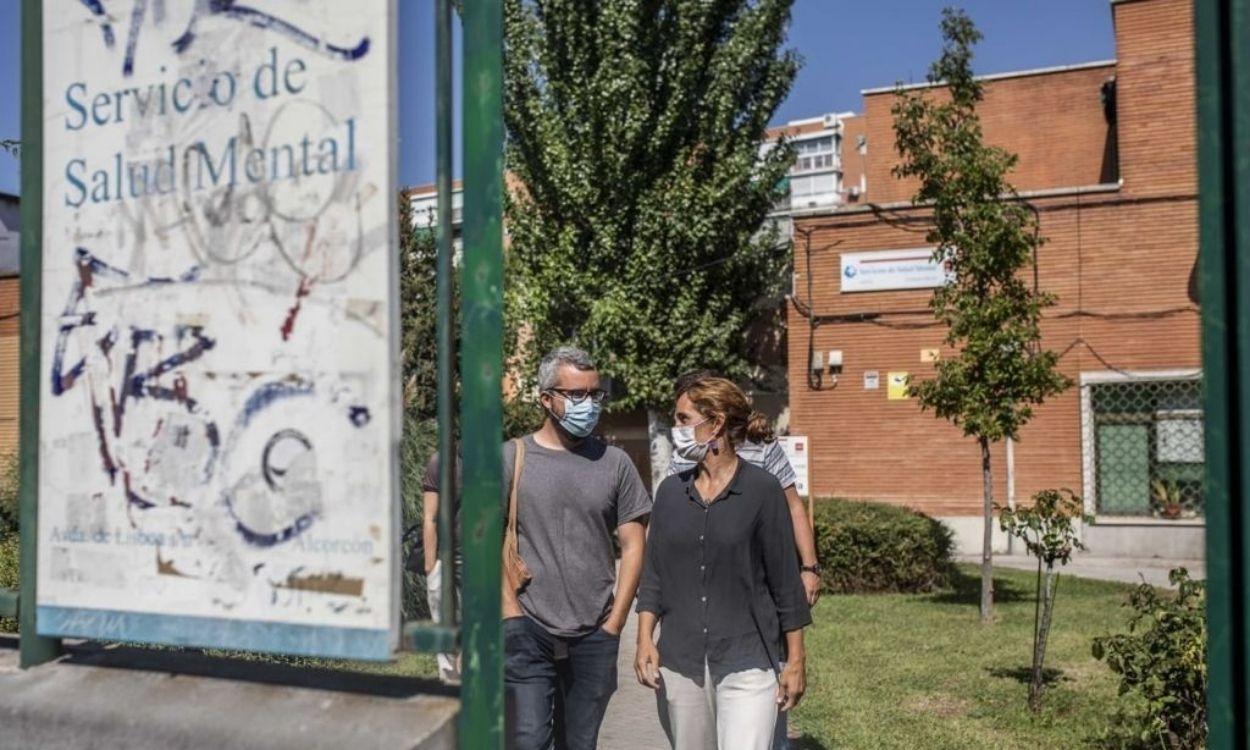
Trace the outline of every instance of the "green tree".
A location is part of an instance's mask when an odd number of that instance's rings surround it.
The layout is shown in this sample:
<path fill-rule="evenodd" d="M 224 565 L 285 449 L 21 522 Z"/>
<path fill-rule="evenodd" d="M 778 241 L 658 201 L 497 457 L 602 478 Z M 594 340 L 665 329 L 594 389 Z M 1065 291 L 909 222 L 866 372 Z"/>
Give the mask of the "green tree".
<path fill-rule="evenodd" d="M 1054 297 L 1030 288 L 1020 276 L 1042 244 L 1035 215 L 1016 195 L 1007 177 L 1018 158 L 1012 153 L 985 143 L 976 108 L 983 96 L 982 85 L 974 78 L 971 66 L 972 48 L 982 37 L 964 11 L 947 8 L 942 17 L 943 52 L 931 67 L 927 80 L 944 88 L 898 92 L 892 109 L 897 150 L 901 158 L 893 173 L 898 177 L 919 179 L 914 202 L 932 207 L 932 222 L 926 240 L 935 245 L 934 258 L 948 267 L 953 279 L 933 294 L 930 305 L 937 319 L 949 327 L 945 343 L 958 349 L 958 355 L 938 361 L 934 378 L 910 386 L 922 408 L 952 422 L 977 441 L 982 459 L 984 524 L 980 613 L 983 622 L 992 621 L 992 564 L 993 496 L 990 444 L 1018 436 L 1019 429 L 1031 419 L 1034 407 L 1071 384 L 1056 368 L 1057 354 L 1040 348 L 1042 310 L 1054 304 Z"/>
<path fill-rule="evenodd" d="M 437 238 L 433 226 L 417 226 L 413 209 L 407 195 L 401 192 L 399 198 L 401 346 L 403 389 L 405 411 L 420 419 L 434 419 L 436 415 L 437 349 L 435 334 L 437 306 L 436 285 Z M 458 285 L 453 285 L 453 321 L 458 300 Z M 453 350 L 458 350 L 458 344 L 453 343 Z"/>
<path fill-rule="evenodd" d="M 530 375 L 540 354 L 557 343 L 573 342 L 592 352 L 606 375 L 622 386 L 613 408 L 647 408 L 652 442 L 653 477 L 666 466 L 668 445 L 663 416 L 671 406 L 671 381 L 682 372 L 709 366 L 739 379 L 753 376 L 745 332 L 755 316 L 777 306 L 788 250 L 773 231 L 761 230 L 794 154 L 781 139 L 761 154 L 767 124 L 790 88 L 799 64 L 796 54 L 782 49 L 793 0 L 507 0 L 505 80 L 508 167 L 521 183 L 506 207 L 510 238 L 508 315 L 524 325 L 519 372 Z"/>
<path fill-rule="evenodd" d="M 1037 590 L 1031 676 L 1029 688 L 1029 706 L 1034 713 L 1040 711 L 1045 682 L 1044 677 L 1044 660 L 1051 627 L 1059 573 L 1055 565 L 1066 565 L 1076 549 L 1086 549 L 1079 538 L 1079 524 L 1083 517 L 1083 501 L 1070 491 L 1066 490 L 1043 490 L 1034 496 L 1030 507 L 1018 509 L 999 508 L 1001 528 L 1004 532 L 1023 541 L 1028 552 L 1038 558 Z"/>

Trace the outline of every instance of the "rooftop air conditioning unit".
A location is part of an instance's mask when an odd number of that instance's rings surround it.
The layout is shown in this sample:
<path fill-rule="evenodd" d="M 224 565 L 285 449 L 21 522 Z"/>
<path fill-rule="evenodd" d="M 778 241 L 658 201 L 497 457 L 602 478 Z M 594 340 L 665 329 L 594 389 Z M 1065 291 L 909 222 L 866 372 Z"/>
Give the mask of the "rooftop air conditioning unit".
<path fill-rule="evenodd" d="M 837 115 L 831 113 L 823 115 L 823 126 L 826 128 L 830 128 L 835 127 L 838 121 Z"/>

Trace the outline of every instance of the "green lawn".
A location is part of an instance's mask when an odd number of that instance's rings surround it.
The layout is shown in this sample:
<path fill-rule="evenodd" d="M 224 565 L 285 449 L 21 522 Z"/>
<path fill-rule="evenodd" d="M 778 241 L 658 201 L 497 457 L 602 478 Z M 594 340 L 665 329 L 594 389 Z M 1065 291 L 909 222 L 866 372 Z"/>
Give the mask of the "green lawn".
<path fill-rule="evenodd" d="M 807 631 L 808 693 L 791 721 L 806 734 L 796 747 L 806 750 L 842 748 L 929 750 L 978 748 L 1071 748 L 1084 746 L 1105 727 L 1116 703 L 1116 677 L 1090 654 L 1092 637 L 1123 629 L 1129 612 L 1123 605 L 1131 586 L 1063 576 L 1060 581 L 1047 665 L 1060 671 L 1046 694 L 1044 711 L 1035 718 L 1026 707 L 1027 677 L 1031 656 L 1034 574 L 1001 569 L 996 572 L 996 624 L 982 627 L 978 617 L 979 580 L 975 567 L 962 565 L 953 591 L 929 595 L 863 595 L 822 597 L 814 613 L 815 625 Z"/>

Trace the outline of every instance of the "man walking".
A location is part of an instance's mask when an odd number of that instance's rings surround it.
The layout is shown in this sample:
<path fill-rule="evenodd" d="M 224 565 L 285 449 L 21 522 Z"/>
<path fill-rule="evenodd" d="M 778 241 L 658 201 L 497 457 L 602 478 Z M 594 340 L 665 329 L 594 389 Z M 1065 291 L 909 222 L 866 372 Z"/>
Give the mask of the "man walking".
<path fill-rule="evenodd" d="M 546 355 L 540 365 L 538 382 L 545 422 L 537 432 L 504 445 L 505 478 L 517 477 L 516 493 L 518 550 L 532 578 L 516 593 L 505 586 L 503 607 L 506 661 L 505 678 L 510 715 L 512 745 L 520 750 L 545 750 L 557 746 L 571 750 L 594 750 L 606 707 L 617 686 L 618 641 L 638 586 L 644 556 L 645 522 L 652 503 L 632 462 L 624 452 L 592 436 L 605 398 L 595 366 L 586 351 L 563 346 Z M 620 569 L 616 571 L 613 530 L 620 544 Z M 518 442 L 522 443 L 520 467 L 517 471 Z"/>

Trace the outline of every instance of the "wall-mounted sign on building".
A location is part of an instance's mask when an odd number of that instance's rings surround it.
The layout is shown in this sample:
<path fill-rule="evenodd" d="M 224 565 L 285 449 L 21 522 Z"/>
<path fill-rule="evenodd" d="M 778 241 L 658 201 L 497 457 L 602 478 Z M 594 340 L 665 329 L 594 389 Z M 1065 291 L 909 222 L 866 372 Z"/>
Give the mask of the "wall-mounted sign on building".
<path fill-rule="evenodd" d="M 840 289 L 842 293 L 934 288 L 942 286 L 949 281 L 950 275 L 944 265 L 933 260 L 933 248 L 914 248 L 914 249 L 850 252 L 841 254 Z"/>
<path fill-rule="evenodd" d="M 280 0 L 252 3 L 44 0 L 43 292 L 39 490 L 38 631 L 46 634 L 383 659 L 397 646 L 396 323 L 394 228 L 395 0 Z"/>
<path fill-rule="evenodd" d="M 892 371 L 887 374 L 887 400 L 906 400 L 910 398 L 909 385 L 910 376 L 908 372 L 900 371 Z"/>
<path fill-rule="evenodd" d="M 789 461 L 796 477 L 795 488 L 797 493 L 801 496 L 809 496 L 809 447 L 808 436 L 783 436 L 777 438 Z"/>

